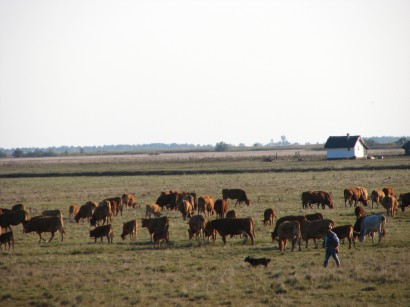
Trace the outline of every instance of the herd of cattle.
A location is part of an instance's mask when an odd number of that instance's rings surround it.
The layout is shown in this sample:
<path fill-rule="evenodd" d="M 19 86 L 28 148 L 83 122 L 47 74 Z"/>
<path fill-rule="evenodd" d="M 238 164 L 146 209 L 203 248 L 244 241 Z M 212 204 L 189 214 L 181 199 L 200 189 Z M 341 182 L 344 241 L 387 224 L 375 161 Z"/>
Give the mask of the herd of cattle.
<path fill-rule="evenodd" d="M 222 198 L 215 200 L 209 195 L 198 196 L 193 192 L 162 192 L 154 204 L 146 206 L 145 217 L 141 221 L 142 228 L 147 228 L 152 242 L 159 247 L 169 242 L 169 218 L 163 214 L 164 210 L 176 210 L 181 213 L 183 220 L 189 219 L 188 224 L 188 234 L 190 240 L 194 237 L 198 240 L 216 240 L 216 236 L 220 235 L 225 245 L 227 236 L 244 236 L 244 245 L 249 237 L 253 246 L 256 237 L 254 220 L 250 218 L 238 218 L 235 210 L 228 211 L 228 199 L 236 200 L 235 206 L 243 202 L 249 207 L 250 202 L 243 189 L 222 189 Z M 374 233 L 379 234 L 379 242 L 385 234 L 386 218 L 383 214 L 364 216 L 364 209 L 358 203 L 368 206 L 370 201 L 377 206 L 381 205 L 386 209 L 387 215 L 394 216 L 399 207 L 404 212 L 405 208 L 410 205 L 410 193 L 400 194 L 399 198 L 391 187 L 380 190 L 375 190 L 369 195 L 366 189 L 362 187 L 344 189 L 344 196 L 345 206 L 354 204 L 357 219 L 354 225 L 344 225 L 335 227 L 334 221 L 325 218 L 319 213 L 296 216 L 285 216 L 278 219 L 274 210 L 270 207 L 264 211 L 263 225 L 271 225 L 277 219 L 274 229 L 271 234 L 272 240 L 278 242 L 280 251 L 284 253 L 288 240 L 292 243 L 292 252 L 297 244 L 301 250 L 301 241 L 305 240 L 307 249 L 309 240 L 313 239 L 316 249 L 318 245 L 317 240 L 323 238 L 330 226 L 340 239 L 348 239 L 350 249 L 352 244 L 356 249 L 355 242 L 357 236 L 362 243 L 366 235 L 370 234 L 374 243 Z M 51 232 L 49 242 L 53 239 L 55 232 L 60 231 L 62 242 L 65 233 L 62 210 L 44 210 L 41 215 L 30 218 L 23 204 L 16 204 L 10 209 L 0 208 L 0 249 L 3 244 L 7 247 L 14 246 L 14 237 L 10 226 L 23 225 L 23 233 L 36 232 L 39 236 L 39 242 L 46 240 L 42 237 L 42 233 Z M 88 232 L 95 243 L 99 237 L 102 243 L 104 237 L 112 244 L 114 234 L 111 222 L 113 217 L 123 213 L 123 208 L 136 208 L 135 196 L 131 193 L 125 193 L 120 197 L 107 198 L 98 203 L 90 201 L 81 206 L 69 205 L 69 219 L 77 223 L 87 220 L 90 226 L 96 227 Z M 334 208 L 332 194 L 322 191 L 307 191 L 302 193 L 302 209 L 312 208 L 312 205 Z M 135 240 L 137 234 L 138 224 L 136 219 L 123 223 L 121 238 L 125 240 L 127 236 Z M 2 229 L 10 229 L 2 234 Z M 216 219 L 209 219 L 216 214 Z"/>

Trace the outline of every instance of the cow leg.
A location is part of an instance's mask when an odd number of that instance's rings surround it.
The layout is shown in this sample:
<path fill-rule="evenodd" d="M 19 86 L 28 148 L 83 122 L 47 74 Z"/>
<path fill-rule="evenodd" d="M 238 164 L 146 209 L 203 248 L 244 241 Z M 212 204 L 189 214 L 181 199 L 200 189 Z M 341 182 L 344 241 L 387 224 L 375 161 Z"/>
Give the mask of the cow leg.
<path fill-rule="evenodd" d="M 226 243 L 226 235 L 222 235 L 222 239 L 224 243 L 225 246 Z"/>
<path fill-rule="evenodd" d="M 374 232 L 370 232 L 372 233 L 370 234 L 372 239 L 372 243 L 374 244 Z"/>
<path fill-rule="evenodd" d="M 46 239 L 42 238 L 41 232 L 38 232 L 39 238 L 40 236 L 39 243 L 41 243 L 41 240 L 46 241 Z"/>
<path fill-rule="evenodd" d="M 52 242 L 50 241 L 52 240 L 54 236 L 54 232 L 51 232 L 51 236 L 48 242 Z"/>

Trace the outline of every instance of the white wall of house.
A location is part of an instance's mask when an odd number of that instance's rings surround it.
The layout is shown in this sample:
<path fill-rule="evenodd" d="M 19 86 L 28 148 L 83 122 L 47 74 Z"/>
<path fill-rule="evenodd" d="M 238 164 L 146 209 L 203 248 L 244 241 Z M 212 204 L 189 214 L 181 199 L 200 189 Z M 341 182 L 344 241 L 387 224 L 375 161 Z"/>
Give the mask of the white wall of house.
<path fill-rule="evenodd" d="M 365 147 L 359 142 L 357 142 L 354 147 L 355 148 L 331 148 L 333 149 L 328 148 L 327 151 L 327 158 L 330 159 L 348 159 L 356 157 L 357 158 L 363 158 L 367 155 Z"/>

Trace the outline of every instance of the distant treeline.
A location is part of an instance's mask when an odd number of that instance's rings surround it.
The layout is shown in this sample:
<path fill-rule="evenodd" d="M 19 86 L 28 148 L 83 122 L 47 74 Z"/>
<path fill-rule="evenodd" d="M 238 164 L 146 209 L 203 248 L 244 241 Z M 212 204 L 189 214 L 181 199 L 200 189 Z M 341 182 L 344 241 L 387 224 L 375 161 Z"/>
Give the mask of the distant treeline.
<path fill-rule="evenodd" d="M 35 148 L 31 147 L 25 148 L 18 148 L 6 149 L 0 148 L 0 158 L 12 156 L 17 158 L 22 157 L 49 157 L 75 155 L 98 154 L 123 154 L 137 152 L 154 153 L 154 151 L 184 151 L 188 150 L 201 151 L 227 151 L 247 147 L 243 144 L 235 145 L 228 144 L 224 142 L 220 142 L 214 145 L 200 145 L 184 143 L 185 144 L 170 143 L 172 144 L 157 143 L 130 145 L 121 144 L 117 145 L 89 146 L 65 146 L 42 148 Z M 402 146 L 410 137 L 401 137 L 383 136 L 381 137 L 375 137 L 363 138 L 370 147 L 375 146 L 389 144 Z M 286 136 L 282 136 L 281 141 L 276 143 L 271 142 L 265 145 L 256 142 L 251 148 L 261 150 L 266 147 L 279 146 L 277 147 L 301 145 L 297 143 L 292 144 L 286 140 Z M 307 143 L 304 145 L 311 145 Z"/>

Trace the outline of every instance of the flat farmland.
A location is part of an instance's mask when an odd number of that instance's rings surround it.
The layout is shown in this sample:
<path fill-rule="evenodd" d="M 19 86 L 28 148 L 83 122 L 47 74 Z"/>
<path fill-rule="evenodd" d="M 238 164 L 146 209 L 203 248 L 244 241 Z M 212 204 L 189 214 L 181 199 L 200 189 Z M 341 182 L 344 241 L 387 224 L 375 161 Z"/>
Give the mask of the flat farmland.
<path fill-rule="evenodd" d="M 342 244 L 340 253 L 341 265 L 338 269 L 332 259 L 326 269 L 322 268 L 324 249 L 315 249 L 311 240 L 307 249 L 302 243 L 302 251 L 280 253 L 277 243 L 273 243 L 270 236 L 274 226 L 262 226 L 263 212 L 266 208 L 273 208 L 278 216 L 319 212 L 339 225 L 355 224 L 354 207 L 344 206 L 343 189 L 352 186 L 364 186 L 370 193 L 374 188 L 392 187 L 399 193 L 410 192 L 410 160 L 404 156 L 388 155 L 382 160 L 326 161 L 322 154 L 306 152 L 298 156 L 293 152 L 277 156 L 274 152 L 257 155 L 247 154 L 218 156 L 173 155 L 119 156 L 40 159 L 0 159 L 0 207 L 7 208 L 21 201 L 34 217 L 45 209 L 59 209 L 63 210 L 66 235 L 62 243 L 58 232 L 51 243 L 39 243 L 37 234 L 23 234 L 21 225 L 13 227 L 16 242 L 14 250 L 0 251 L 0 301 L 2 306 L 122 306 L 126 305 L 175 306 L 282 306 L 309 305 L 370 306 L 388 304 L 407 307 L 410 303 L 410 217 L 408 211 L 397 213 L 396 217 L 387 216 L 387 234 L 380 244 L 372 244 L 370 237 L 362 243 L 356 242 L 357 249 L 348 250 L 348 244 Z M 177 190 L 212 195 L 215 199 L 220 198 L 222 188 L 240 188 L 245 190 L 251 202 L 249 207 L 243 205 L 235 207 L 235 201 L 229 200 L 229 209 L 235 209 L 240 217 L 252 217 L 255 222 L 256 239 L 254 247 L 240 238 L 228 238 L 225 247 L 219 236 L 214 244 L 188 239 L 187 223 L 177 211 L 162 211 L 170 220 L 170 244 L 161 248 L 153 247 L 147 230 L 141 227 L 141 220 L 145 215 L 145 206 L 155 202 L 161 191 Z M 68 219 L 69 204 L 84 204 L 87 200 L 98 201 L 108 197 L 119 196 L 125 192 L 134 192 L 139 208 L 124 210 L 123 215 L 115 216 L 112 221 L 115 236 L 113 244 L 95 242 L 89 236 L 90 226 L 86 223 L 76 224 Z M 335 208 L 302 210 L 301 193 L 308 190 L 320 190 L 332 192 Z M 121 240 L 122 223 L 135 218 L 139 225 L 136 241 Z M 272 258 L 268 267 L 251 268 L 243 260 L 246 256 Z M 385 209 L 365 207 L 366 214 L 385 213 Z"/>

